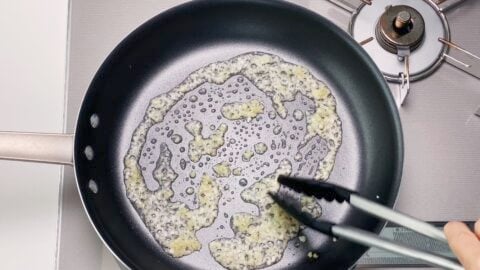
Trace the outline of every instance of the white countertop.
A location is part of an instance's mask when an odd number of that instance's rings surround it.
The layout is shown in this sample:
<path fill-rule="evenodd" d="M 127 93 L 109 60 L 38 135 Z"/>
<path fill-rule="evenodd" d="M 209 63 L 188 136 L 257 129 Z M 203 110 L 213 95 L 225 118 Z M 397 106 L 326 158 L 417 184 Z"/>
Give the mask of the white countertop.
<path fill-rule="evenodd" d="M 26 131 L 58 133 L 63 131 L 64 114 L 66 52 L 67 40 L 68 0 L 0 0 L 0 131 Z M 2 263 L 2 269 L 55 269 L 55 259 L 56 253 L 59 194 L 61 178 L 61 166 L 0 161 L 1 182 L 0 195 L 0 259 Z"/>

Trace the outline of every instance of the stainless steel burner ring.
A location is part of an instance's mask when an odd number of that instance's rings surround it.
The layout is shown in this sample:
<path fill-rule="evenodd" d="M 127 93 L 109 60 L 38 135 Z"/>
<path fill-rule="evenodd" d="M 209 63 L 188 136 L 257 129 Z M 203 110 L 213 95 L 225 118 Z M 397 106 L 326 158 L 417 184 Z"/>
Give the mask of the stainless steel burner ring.
<path fill-rule="evenodd" d="M 361 4 L 352 16 L 349 27 L 349 32 L 357 42 L 359 42 L 374 61 L 382 72 L 387 80 L 391 82 L 402 83 L 403 79 L 401 75 L 405 70 L 405 64 L 397 54 L 398 49 L 410 49 L 409 62 L 409 74 L 410 81 L 415 81 L 426 77 L 433 73 L 443 62 L 444 56 L 448 51 L 448 46 L 438 41 L 439 37 L 445 40 L 450 40 L 450 31 L 446 17 L 434 2 L 430 0 L 383 0 L 381 1 L 372 1 L 372 5 Z M 388 24 L 385 29 L 393 29 L 397 23 L 397 18 L 399 19 L 397 28 L 408 27 L 400 30 L 400 34 L 404 34 L 406 40 L 395 38 L 387 39 L 393 35 L 377 35 L 377 26 L 381 18 L 386 13 L 388 13 Z M 408 11 L 410 17 L 406 14 L 400 14 L 402 10 L 395 10 L 399 6 L 407 6 L 418 12 L 423 20 L 424 32 L 422 37 L 421 31 L 415 33 L 408 37 L 406 32 L 411 33 L 418 25 L 419 18 L 413 10 Z M 390 15 L 387 10 L 392 9 L 393 8 Z M 401 45 L 408 45 L 412 47 L 405 47 Z M 393 46 L 397 46 L 394 51 Z M 422 27 L 418 27 L 420 31 Z"/>

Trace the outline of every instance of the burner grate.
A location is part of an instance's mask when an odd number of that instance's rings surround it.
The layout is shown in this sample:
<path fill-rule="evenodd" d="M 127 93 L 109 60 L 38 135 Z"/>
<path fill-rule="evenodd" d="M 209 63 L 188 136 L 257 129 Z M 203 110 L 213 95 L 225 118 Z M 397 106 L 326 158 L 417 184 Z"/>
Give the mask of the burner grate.
<path fill-rule="evenodd" d="M 349 29 L 350 34 L 362 45 L 379 67 L 388 81 L 398 84 L 394 95 L 399 106 L 403 105 L 410 90 L 411 82 L 425 78 L 432 74 L 445 62 L 475 77 L 480 78 L 480 57 L 474 54 L 452 41 L 450 37 L 450 30 L 446 16 L 446 12 L 451 10 L 466 0 L 384 0 L 380 1 L 352 0 L 328 0 L 333 4 L 351 14 Z M 409 19 L 402 23 L 402 17 Z M 399 29 L 394 29 L 397 22 Z"/>

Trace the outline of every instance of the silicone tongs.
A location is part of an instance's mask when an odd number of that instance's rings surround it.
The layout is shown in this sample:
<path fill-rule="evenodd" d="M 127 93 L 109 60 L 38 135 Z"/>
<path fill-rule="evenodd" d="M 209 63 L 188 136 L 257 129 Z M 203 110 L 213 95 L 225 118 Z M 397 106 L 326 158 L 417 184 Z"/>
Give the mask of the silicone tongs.
<path fill-rule="evenodd" d="M 461 265 L 445 257 L 409 247 L 381 237 L 373 233 L 353 227 L 345 225 L 335 224 L 331 222 L 317 219 L 310 214 L 302 211 L 298 203 L 291 196 L 281 196 L 280 193 L 274 194 L 270 193 L 275 202 L 279 204 L 285 211 L 302 223 L 309 227 L 332 237 L 346 240 L 369 247 L 374 247 L 404 256 L 414 258 L 422 261 L 427 264 L 445 269 L 459 270 L 464 269 Z M 367 199 L 355 192 L 336 185 L 320 181 L 283 176 L 279 176 L 278 181 L 281 185 L 285 186 L 297 192 L 301 193 L 331 202 L 335 200 L 341 203 L 346 202 L 355 208 L 372 215 L 402 226 L 433 239 L 447 243 L 446 237 L 442 231 L 427 223 L 396 211 L 380 204 Z"/>

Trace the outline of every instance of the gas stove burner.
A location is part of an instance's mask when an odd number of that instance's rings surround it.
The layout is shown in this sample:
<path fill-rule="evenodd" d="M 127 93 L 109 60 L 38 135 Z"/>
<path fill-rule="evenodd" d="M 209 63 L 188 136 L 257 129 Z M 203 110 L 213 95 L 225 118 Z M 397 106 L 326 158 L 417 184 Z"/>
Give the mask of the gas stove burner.
<path fill-rule="evenodd" d="M 351 35 L 361 44 L 377 65 L 388 81 L 404 84 L 427 77 L 441 65 L 444 55 L 448 51 L 448 46 L 438 41 L 439 38 L 450 40 L 449 26 L 445 16 L 436 4 L 428 0 L 383 0 L 381 1 L 372 1 L 372 5 L 361 4 L 353 13 L 349 29 Z M 366 40 L 372 41 L 365 43 Z"/>
<path fill-rule="evenodd" d="M 327 1 L 352 14 L 349 26 L 349 32 L 371 57 L 389 82 L 397 83 L 397 91 L 393 93 L 398 106 L 402 106 L 410 90 L 410 82 L 424 78 L 430 75 L 444 62 L 456 67 L 470 75 L 480 79 L 480 61 L 480 57 L 451 40 L 448 22 L 444 13 L 455 8 L 466 0 L 332 0 Z"/>
<path fill-rule="evenodd" d="M 385 11 L 381 16 L 376 27 L 376 37 L 380 45 L 386 50 L 397 55 L 399 50 L 407 50 L 411 52 L 418 48 L 423 40 L 425 31 L 425 23 L 421 14 L 415 9 L 409 6 L 403 5 L 398 6 L 388 6 Z"/>

